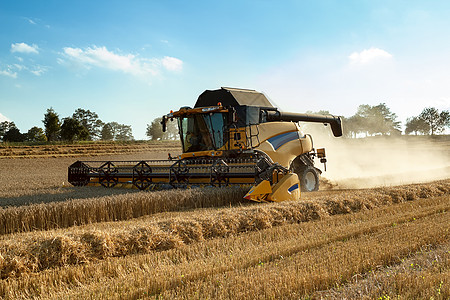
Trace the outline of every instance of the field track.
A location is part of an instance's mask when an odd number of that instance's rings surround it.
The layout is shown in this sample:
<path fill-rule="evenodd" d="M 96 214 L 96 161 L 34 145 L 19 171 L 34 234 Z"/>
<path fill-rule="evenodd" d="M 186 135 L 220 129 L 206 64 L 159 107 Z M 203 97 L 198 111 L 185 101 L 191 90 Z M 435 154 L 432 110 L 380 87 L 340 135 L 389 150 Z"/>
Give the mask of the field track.
<path fill-rule="evenodd" d="M 0 299 L 142 299 L 343 299 L 450 299 L 450 179 L 426 183 L 353 190 L 330 190 L 303 194 L 301 201 L 259 204 L 242 200 L 245 189 L 200 189 L 147 192 L 116 189 L 63 187 L 67 166 L 74 158 L 50 157 L 44 158 L 0 160 L 0 180 L 8 182 L 0 187 Z M 134 154 L 121 154 L 121 158 L 130 159 Z M 152 153 L 148 158 L 154 158 L 165 153 Z"/>

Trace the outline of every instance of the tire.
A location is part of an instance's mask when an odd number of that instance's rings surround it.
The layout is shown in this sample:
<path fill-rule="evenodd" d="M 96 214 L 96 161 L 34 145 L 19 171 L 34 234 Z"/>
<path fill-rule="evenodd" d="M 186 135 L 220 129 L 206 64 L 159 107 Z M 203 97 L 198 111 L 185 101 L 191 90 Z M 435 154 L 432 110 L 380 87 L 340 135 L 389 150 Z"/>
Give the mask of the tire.
<path fill-rule="evenodd" d="M 319 176 L 318 172 L 315 167 L 307 166 L 302 172 L 298 174 L 300 179 L 300 183 L 301 191 L 305 192 L 309 192 L 316 191 L 319 189 Z"/>

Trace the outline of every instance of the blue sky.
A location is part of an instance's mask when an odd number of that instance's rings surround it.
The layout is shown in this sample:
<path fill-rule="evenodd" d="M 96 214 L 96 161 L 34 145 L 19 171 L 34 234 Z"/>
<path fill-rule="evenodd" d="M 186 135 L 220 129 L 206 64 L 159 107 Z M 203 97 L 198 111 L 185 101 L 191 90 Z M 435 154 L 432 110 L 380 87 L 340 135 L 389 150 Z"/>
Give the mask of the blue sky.
<path fill-rule="evenodd" d="M 114 121 L 132 126 L 135 139 L 145 139 L 145 127 L 155 118 L 186 105 L 193 105 L 201 91 L 228 86 L 254 89 L 265 92 L 283 110 L 297 112 L 327 110 L 336 115 L 352 116 L 360 104 L 374 105 L 384 102 L 404 121 L 407 117 L 419 114 L 424 107 L 433 106 L 441 110 L 450 108 L 450 1 L 219 1 L 42 1 L 2 0 L 0 4 L 0 120 L 12 120 L 23 133 L 33 126 L 42 127 L 43 114 L 52 106 L 61 118 L 70 116 L 78 107 L 95 111 L 104 122 Z"/>

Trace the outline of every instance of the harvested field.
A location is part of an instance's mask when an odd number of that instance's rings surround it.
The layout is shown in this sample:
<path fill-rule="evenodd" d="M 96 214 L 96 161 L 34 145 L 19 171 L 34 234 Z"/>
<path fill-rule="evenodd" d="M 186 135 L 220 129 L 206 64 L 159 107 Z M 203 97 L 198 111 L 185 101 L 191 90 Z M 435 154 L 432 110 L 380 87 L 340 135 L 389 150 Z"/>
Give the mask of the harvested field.
<path fill-rule="evenodd" d="M 179 141 L 130 142 L 100 142 L 85 142 L 78 144 L 69 144 L 39 145 L 32 145 L 28 146 L 18 145 L 0 144 L 0 158 L 27 158 L 50 157 L 64 157 L 93 156 L 117 154 L 165 151 L 180 152 L 180 148 Z"/>
<path fill-rule="evenodd" d="M 23 264 L 19 272 L 2 280 L 0 287 L 0 295 L 7 297 L 20 297 L 24 295 L 69 298 L 136 298 L 160 294 L 165 298 L 297 298 L 313 294 L 317 291 L 353 283 L 355 278 L 360 280 L 382 266 L 394 266 L 425 246 L 430 247 L 441 245 L 448 250 L 450 216 L 448 210 L 450 205 L 447 196 L 423 199 L 391 205 L 355 213 L 322 218 L 312 222 L 292 223 L 259 230 L 252 230 L 210 239 L 195 240 L 200 237 L 192 224 L 180 222 L 190 240 L 184 241 L 176 239 L 162 245 L 173 249 L 156 251 L 144 247 L 151 243 L 142 231 L 134 231 L 135 254 L 107 258 L 110 244 L 101 242 L 97 239 L 100 235 L 115 234 L 120 235 L 117 227 L 131 229 L 135 222 L 142 224 L 145 220 L 127 221 L 112 229 L 110 224 L 97 227 L 93 225 L 64 231 L 17 234 L 7 237 L 17 250 L 21 249 L 34 239 L 38 240 L 55 234 L 60 236 L 40 245 L 41 251 L 34 254 L 45 258 L 46 268 L 53 264 L 58 266 L 30 273 Z M 450 295 L 446 275 L 449 271 L 447 263 L 427 284 L 432 286 L 429 292 L 438 297 L 434 283 L 439 278 L 441 299 L 446 299 Z M 91 243 L 90 252 L 83 252 L 82 243 L 69 239 L 77 234 Z M 71 261 L 81 251 L 87 261 Z M 24 263 L 18 254 L 15 258 L 16 265 Z M 171 218 L 183 217 L 192 212 L 185 212 Z M 159 238 L 165 238 L 161 232 Z M 145 248 L 139 251 L 139 245 Z M 4 236 L 2 243 L 7 241 Z M 95 256 L 88 257 L 95 252 Z"/>
<path fill-rule="evenodd" d="M 45 230 L 99 222 L 118 221 L 130 219 L 161 212 L 208 207 L 214 207 L 249 204 L 242 199 L 246 192 L 244 188 L 231 188 L 222 189 L 203 189 L 177 190 L 150 192 L 139 192 L 112 196 L 110 195 L 99 197 L 19 206 L 0 209 L 0 234 L 31 231 L 36 229 Z M 273 212 L 269 210 L 285 210 L 281 213 L 283 218 L 290 218 L 294 212 L 301 214 L 320 216 L 326 214 L 330 215 L 353 212 L 363 209 L 370 209 L 378 206 L 443 195 L 450 193 L 450 180 L 426 184 L 420 184 L 346 192 L 323 194 L 319 197 L 314 194 L 304 194 L 305 201 L 297 202 L 284 202 L 277 204 L 261 204 L 256 207 L 257 211 L 250 211 L 249 215 L 260 213 L 259 209 L 265 209 L 268 218 L 273 218 L 278 212 Z M 80 188 L 87 194 L 96 188 Z M 227 214 L 238 212 L 242 209 L 231 209 Z"/>
<path fill-rule="evenodd" d="M 94 188 L 76 188 L 61 184 L 66 180 L 67 166 L 79 158 L 49 157 L 27 159 L 0 158 L 0 298 L 9 299 L 138 299 L 145 298 L 168 299 L 303 299 L 341 298 L 380 299 L 450 299 L 450 179 L 424 183 L 351 190 L 332 189 L 302 195 L 302 201 L 260 204 L 242 200 L 245 189 L 199 189 L 144 192 L 133 190 Z M 155 151 L 146 153 L 127 153 L 98 157 L 98 159 L 145 159 L 166 158 L 166 152 Z"/>
<path fill-rule="evenodd" d="M 49 231 L 22 235 L 18 248 L 10 246 L 13 242 L 8 236 L 0 240 L 0 252 L 3 257 L 3 266 L 0 270 L 1 277 L 5 278 L 15 273 L 40 271 L 47 268 L 69 264 L 85 263 L 94 260 L 169 249 L 196 242 L 284 225 L 311 221 L 334 215 L 369 209 L 383 205 L 397 203 L 422 198 L 434 197 L 450 193 L 450 181 L 431 187 L 415 186 L 403 188 L 387 189 L 384 194 L 367 192 L 342 201 L 334 199 L 328 199 L 308 201 L 292 201 L 254 206 L 231 208 L 216 210 L 190 211 L 175 217 L 160 217 L 156 221 L 151 218 L 136 220 L 125 226 L 119 222 L 110 223 L 100 231 L 78 227 L 68 230 Z M 215 198 L 224 195 L 223 190 L 215 190 L 211 193 L 188 195 L 194 198 L 214 199 L 213 204 L 222 204 L 215 202 Z M 83 210 L 77 209 L 62 214 L 61 219 L 67 218 L 73 214 L 80 215 Z M 450 208 L 450 202 L 437 208 L 446 211 Z M 37 213 L 37 217 L 44 223 L 47 218 Z M 97 210 L 93 210 L 86 206 L 87 211 L 101 212 L 103 207 Z M 14 243 L 18 242 L 19 236 L 14 234 Z M 240 199 L 243 193 L 236 193 L 236 199 Z M 34 212 L 30 210 L 30 219 L 34 218 Z M 12 224 L 20 226 L 21 222 Z M 19 259 L 22 264 L 16 264 Z M 54 219 L 48 218 L 49 223 Z"/>

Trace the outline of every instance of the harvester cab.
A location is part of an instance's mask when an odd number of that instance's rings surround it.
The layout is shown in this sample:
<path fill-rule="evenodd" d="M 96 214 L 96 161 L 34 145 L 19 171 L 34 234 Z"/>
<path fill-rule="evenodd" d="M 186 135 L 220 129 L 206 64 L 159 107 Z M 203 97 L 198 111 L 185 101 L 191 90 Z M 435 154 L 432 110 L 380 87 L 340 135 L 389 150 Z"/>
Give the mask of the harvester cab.
<path fill-rule="evenodd" d="M 280 112 L 262 93 L 252 90 L 229 88 L 222 88 L 217 90 L 207 90 L 200 95 L 194 107 L 183 107 L 164 116 L 161 121 L 164 132 L 168 122 L 178 122 L 182 153 L 176 160 L 157 160 L 130 162 L 77 162 L 69 167 L 69 182 L 75 185 L 133 186 L 143 190 L 160 185 L 175 187 L 183 187 L 201 185 L 223 186 L 238 185 L 253 185 L 245 198 L 256 201 L 278 201 L 299 199 L 301 191 L 318 191 L 320 170 L 314 166 L 314 158 L 318 157 L 322 163 L 326 162 L 325 148 L 314 150 L 311 136 L 301 132 L 297 122 L 318 122 L 331 125 L 332 133 L 337 137 L 342 135 L 341 118 L 332 116 Z"/>

